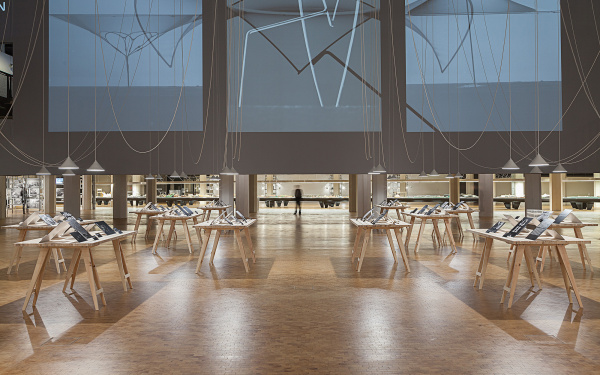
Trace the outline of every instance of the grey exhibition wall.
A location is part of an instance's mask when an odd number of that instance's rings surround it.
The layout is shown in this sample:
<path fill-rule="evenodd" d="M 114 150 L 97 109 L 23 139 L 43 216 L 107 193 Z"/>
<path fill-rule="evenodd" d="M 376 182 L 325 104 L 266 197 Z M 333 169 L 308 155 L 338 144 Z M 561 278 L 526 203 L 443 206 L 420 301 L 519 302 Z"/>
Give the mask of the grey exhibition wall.
<path fill-rule="evenodd" d="M 435 167 L 440 172 L 457 172 L 457 152 L 448 148 L 440 134 L 435 135 L 436 149 L 432 150 L 432 133 L 404 133 L 400 124 L 406 124 L 405 45 L 405 12 L 403 4 L 396 1 L 384 0 L 381 7 L 382 82 L 381 91 L 383 156 L 374 162 L 382 161 L 390 173 L 419 173 L 423 167 L 428 171 L 432 169 L 432 155 L 435 154 Z M 152 154 L 152 172 L 170 173 L 175 168 L 180 172 L 182 159 L 180 145 L 183 134 L 185 173 L 216 173 L 222 168 L 224 147 L 227 100 L 226 92 L 227 80 L 227 12 L 224 1 L 205 0 L 203 4 L 204 114 L 206 121 L 205 132 L 169 133 L 160 147 L 160 165 L 157 151 Z M 588 75 L 586 91 L 580 90 L 581 80 L 573 53 L 580 59 L 585 75 L 591 67 L 599 48 L 594 21 L 589 2 L 561 1 L 569 36 L 562 30 L 562 57 L 563 107 L 569 109 L 564 118 L 561 156 L 574 155 L 592 140 L 590 148 L 574 158 L 575 164 L 564 164 L 570 172 L 585 173 L 598 172 L 600 155 L 593 153 L 599 146 L 594 139 L 598 130 L 598 117 L 588 99 L 598 98 L 600 77 L 597 66 Z M 285 133 L 242 133 L 240 160 L 233 165 L 243 174 L 263 173 L 366 173 L 374 163 L 365 157 L 365 137 L 363 132 Z M 42 160 L 42 130 L 46 140 L 46 162 L 59 164 L 67 154 L 67 138 L 65 133 L 48 133 L 43 118 L 42 90 L 44 71 L 47 81 L 47 66 L 44 61 L 40 37 L 14 108 L 14 119 L 6 121 L 2 129 L 4 137 L 0 138 L 0 175 L 35 173 L 40 167 L 20 153 L 17 148 L 34 158 Z M 508 157 L 508 132 L 460 132 L 460 143 L 463 147 L 477 142 L 473 148 L 463 152 L 460 162 L 460 173 L 498 173 Z M 40 10 L 43 1 L 7 1 L 11 11 L 0 13 L 0 26 L 6 25 L 5 40 L 14 42 L 15 83 L 22 77 L 37 2 Z M 150 156 L 130 151 L 119 132 L 98 133 L 102 143 L 98 149 L 98 159 L 109 174 L 146 174 L 150 172 Z M 93 162 L 93 133 L 71 133 L 71 151 L 79 166 L 86 167 Z M 126 132 L 125 137 L 134 148 L 147 149 L 152 139 L 154 144 L 159 135 L 155 132 Z M 526 153 L 531 153 L 535 132 L 513 132 L 514 143 Z M 558 137 L 555 132 L 541 147 L 542 154 L 552 160 L 558 159 Z M 459 134 L 455 132 L 445 136 L 457 143 Z M 574 50 L 573 30 L 577 39 L 577 50 Z M 528 162 L 524 160 L 518 164 L 524 168 Z M 203 150 L 199 164 L 194 163 Z M 542 112 L 555 109 L 541 107 Z M 513 153 L 515 160 L 523 157 Z M 542 139 L 549 133 L 540 132 Z M 377 145 L 372 154 L 378 155 Z M 392 32 L 395 45 L 392 50 Z"/>

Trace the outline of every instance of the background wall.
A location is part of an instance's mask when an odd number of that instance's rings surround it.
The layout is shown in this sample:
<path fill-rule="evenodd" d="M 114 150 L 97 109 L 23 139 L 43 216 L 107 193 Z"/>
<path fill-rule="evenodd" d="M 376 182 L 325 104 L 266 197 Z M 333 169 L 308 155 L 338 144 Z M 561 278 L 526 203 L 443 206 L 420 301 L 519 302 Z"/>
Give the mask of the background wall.
<path fill-rule="evenodd" d="M 435 135 L 435 149 L 430 148 L 431 134 L 425 135 L 427 152 L 423 152 L 420 134 L 402 132 L 407 117 L 404 106 L 406 90 L 404 77 L 405 67 L 405 10 L 401 1 L 381 0 L 381 53 L 383 153 L 379 157 L 378 146 L 372 152 L 376 159 L 367 159 L 364 133 L 244 133 L 241 140 L 240 160 L 234 163 L 239 173 L 366 173 L 374 164 L 381 162 L 390 173 L 419 173 L 424 166 L 427 171 L 432 168 L 432 154 L 436 159 L 436 168 L 440 173 L 455 172 L 458 167 L 456 151 L 448 149 L 439 133 Z M 110 174 L 125 174 L 170 173 L 174 169 L 181 170 L 182 161 L 187 174 L 203 174 L 219 172 L 223 164 L 226 115 L 227 57 L 227 12 L 224 1 L 204 0 L 203 5 L 204 106 L 205 132 L 169 133 L 160 148 L 149 156 L 131 151 L 126 145 L 120 133 L 98 133 L 105 139 L 98 149 L 98 160 Z M 31 43 L 37 45 L 32 56 L 26 56 L 32 29 L 37 26 L 44 1 L 7 1 L 7 11 L 0 13 L 0 25 L 7 23 L 5 40 L 14 42 L 15 88 L 22 83 L 14 109 L 14 118 L 2 124 L 0 142 L 0 175 L 36 173 L 40 163 L 23 155 L 21 151 L 40 161 L 43 157 L 42 134 L 45 134 L 45 157 L 47 163 L 60 164 L 67 155 L 67 138 L 65 133 L 48 133 L 43 113 L 44 104 L 42 91 L 47 89 L 48 72 L 45 64 L 42 45 L 46 46 L 46 59 L 48 42 L 43 43 L 43 29 L 36 41 L 34 32 Z M 592 154 L 597 148 L 598 117 L 589 102 L 600 95 L 600 70 L 593 63 L 598 51 L 594 15 L 588 2 L 562 1 L 564 19 L 569 35 L 562 31 L 562 58 L 563 106 L 569 109 L 565 116 L 561 142 L 563 157 L 583 151 L 564 165 L 571 172 L 591 173 L 598 170 L 600 153 Z M 491 133 L 461 132 L 461 145 L 478 144 L 461 155 L 460 173 L 497 173 L 508 157 L 507 132 Z M 81 168 L 87 168 L 93 161 L 93 133 L 71 133 L 71 154 Z M 159 135 L 155 132 L 128 132 L 127 139 L 134 148 L 147 149 L 152 136 L 155 144 Z M 535 136 L 534 132 L 514 133 L 514 140 L 532 157 Z M 541 145 L 541 153 L 549 159 L 558 159 L 558 135 L 554 134 Z M 582 91 L 580 75 L 589 72 L 586 89 Z M 512 155 L 522 167 L 528 163 L 518 155 Z M 455 142 L 459 134 L 453 133 L 449 137 Z M 543 140 L 549 133 L 541 131 L 540 136 Z M 45 29 L 49 25 L 45 8 Z M 572 31 L 578 41 L 575 49 Z M 590 141 L 590 149 L 581 150 Z M 181 150 L 182 136 L 184 145 L 182 159 Z M 230 143 L 228 160 L 233 148 Z"/>

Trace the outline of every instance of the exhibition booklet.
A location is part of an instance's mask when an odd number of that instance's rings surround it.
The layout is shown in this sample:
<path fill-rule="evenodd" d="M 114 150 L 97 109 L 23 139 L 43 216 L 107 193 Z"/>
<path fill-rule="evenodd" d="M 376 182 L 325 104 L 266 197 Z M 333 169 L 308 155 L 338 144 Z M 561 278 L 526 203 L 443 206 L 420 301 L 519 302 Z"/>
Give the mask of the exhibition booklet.
<path fill-rule="evenodd" d="M 520 233 L 532 219 L 533 218 L 527 217 L 525 217 L 520 221 L 509 231 L 504 234 L 503 237 L 514 237 Z"/>
<path fill-rule="evenodd" d="M 99 221 L 94 223 L 107 235 L 111 235 L 117 233 L 105 222 L 103 221 Z"/>
<path fill-rule="evenodd" d="M 545 219 L 530 233 L 529 234 L 526 238 L 530 240 L 536 240 L 541 235 L 554 223 L 554 219 Z"/>
<path fill-rule="evenodd" d="M 44 222 L 48 225 L 54 226 L 58 224 L 57 223 L 50 215 L 45 214 L 41 214 L 40 217 Z"/>
<path fill-rule="evenodd" d="M 375 225 L 378 222 L 384 217 L 387 215 L 388 211 L 387 209 L 385 210 L 383 210 L 378 217 L 373 220 L 372 223 L 373 224 Z"/>
<path fill-rule="evenodd" d="M 568 209 L 566 209 L 559 214 L 554 221 L 555 224 L 558 224 L 564 221 L 572 212 L 572 210 Z"/>
<path fill-rule="evenodd" d="M 93 236 L 74 219 L 70 217 L 67 221 L 71 227 L 85 238 L 88 239 L 92 238 Z"/>
<path fill-rule="evenodd" d="M 188 208 L 184 206 L 183 207 L 177 204 L 176 206 L 178 207 L 181 212 L 187 216 L 189 216 L 193 215 L 193 212 Z"/>
<path fill-rule="evenodd" d="M 367 221 L 373 213 L 374 209 L 374 208 L 370 210 L 366 213 L 365 214 L 362 218 L 362 221 Z"/>
<path fill-rule="evenodd" d="M 434 213 L 436 209 L 441 205 L 439 204 L 437 204 L 437 205 L 430 209 L 430 210 L 425 214 L 429 216 L 430 215 Z"/>
<path fill-rule="evenodd" d="M 502 221 L 499 221 L 492 226 L 492 227 L 487 230 L 486 229 L 486 233 L 495 233 L 506 223 Z"/>
<path fill-rule="evenodd" d="M 461 201 L 460 202 L 453 206 L 452 210 L 456 210 L 465 202 Z"/>
<path fill-rule="evenodd" d="M 430 205 L 426 205 L 418 211 L 417 214 L 423 214 L 427 209 L 429 206 Z"/>
<path fill-rule="evenodd" d="M 244 216 L 243 214 L 236 210 L 236 214 L 240 217 L 243 222 L 246 223 L 247 221 L 247 220 Z"/>
<path fill-rule="evenodd" d="M 411 214 L 413 214 L 417 212 L 418 208 L 413 209 L 410 213 Z"/>

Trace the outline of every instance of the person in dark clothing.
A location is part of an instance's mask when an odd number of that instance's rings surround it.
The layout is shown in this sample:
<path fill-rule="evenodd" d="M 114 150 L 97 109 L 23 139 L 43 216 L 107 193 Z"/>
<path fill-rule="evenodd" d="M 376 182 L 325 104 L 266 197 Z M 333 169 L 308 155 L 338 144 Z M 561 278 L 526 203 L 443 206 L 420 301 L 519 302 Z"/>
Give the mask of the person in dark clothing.
<path fill-rule="evenodd" d="M 296 204 L 294 215 L 298 214 L 301 215 L 301 202 L 303 193 L 302 192 L 299 185 L 296 185 L 295 191 L 294 192 L 294 196 Z"/>
<path fill-rule="evenodd" d="M 21 190 L 21 197 L 23 214 L 26 214 L 27 204 L 27 198 L 26 187 L 23 183 Z"/>

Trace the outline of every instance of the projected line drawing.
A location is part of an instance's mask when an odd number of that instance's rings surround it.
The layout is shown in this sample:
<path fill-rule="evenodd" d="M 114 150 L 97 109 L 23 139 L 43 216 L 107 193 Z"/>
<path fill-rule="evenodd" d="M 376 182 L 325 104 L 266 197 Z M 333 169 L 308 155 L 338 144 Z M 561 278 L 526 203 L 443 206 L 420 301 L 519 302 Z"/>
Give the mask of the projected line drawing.
<path fill-rule="evenodd" d="M 52 17 L 71 24 L 89 32 L 100 38 L 124 57 L 127 73 L 128 86 L 131 86 L 130 68 L 129 61 L 132 56 L 151 46 L 164 63 L 171 69 L 177 50 L 183 39 L 193 28 L 202 24 L 202 15 L 181 15 L 177 14 L 163 15 L 139 14 L 137 7 L 138 0 L 134 1 L 135 14 L 99 14 L 97 30 L 95 14 L 51 14 Z M 170 57 L 165 57 L 154 44 L 161 36 L 184 26 L 183 32 L 175 34 L 177 39 Z M 126 28 L 130 31 L 122 31 Z"/>

